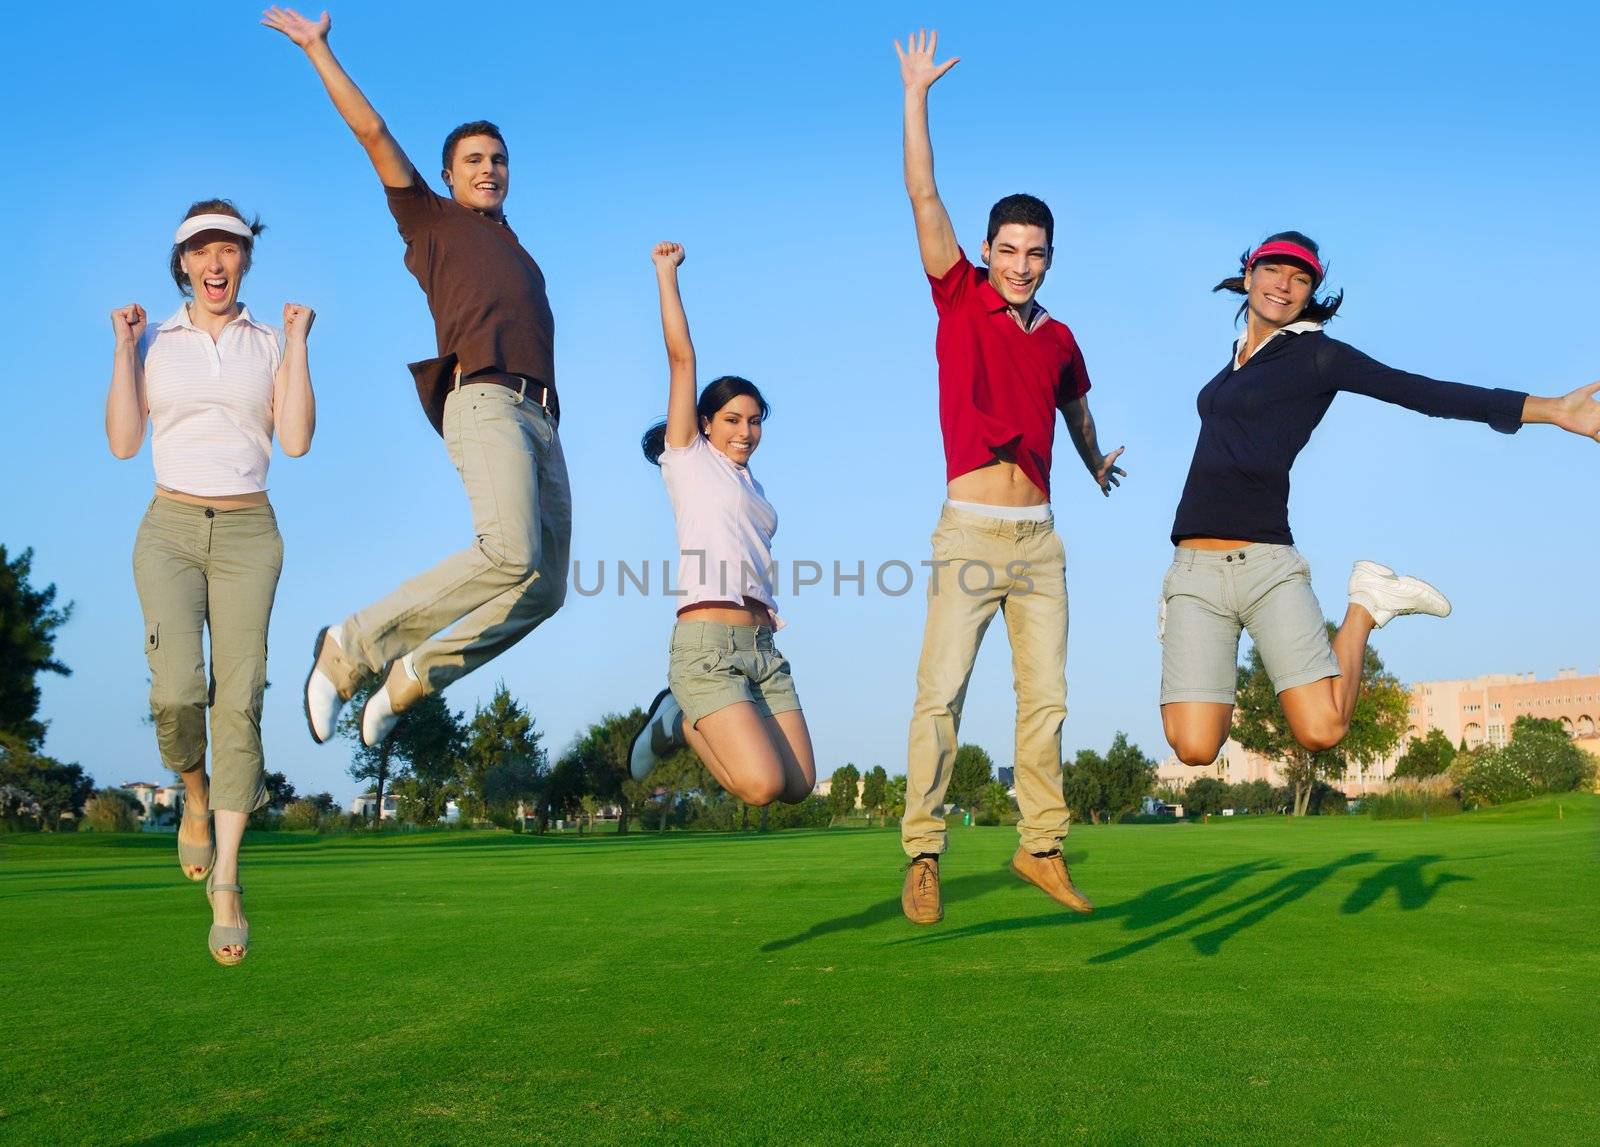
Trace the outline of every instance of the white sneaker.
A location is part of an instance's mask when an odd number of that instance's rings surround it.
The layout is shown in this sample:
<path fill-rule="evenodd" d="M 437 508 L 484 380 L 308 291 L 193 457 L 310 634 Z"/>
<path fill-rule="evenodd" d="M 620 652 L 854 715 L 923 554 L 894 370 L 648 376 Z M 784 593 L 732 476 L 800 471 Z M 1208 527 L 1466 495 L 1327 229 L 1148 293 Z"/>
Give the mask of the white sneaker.
<path fill-rule="evenodd" d="M 665 688 L 656 696 L 649 709 L 644 725 L 633 741 L 630 752 L 630 774 L 635 781 L 642 781 L 662 758 L 686 744 L 682 733 L 684 714 L 670 690 Z"/>
<path fill-rule="evenodd" d="M 362 708 L 360 735 L 364 747 L 373 748 L 379 746 L 392 734 L 403 712 L 422 697 L 422 688 L 411 658 L 408 654 L 393 666 L 383 682 L 373 689 Z"/>
<path fill-rule="evenodd" d="M 1363 606 L 1372 615 L 1376 627 L 1381 628 L 1394 617 L 1409 614 L 1420 614 L 1441 617 L 1449 616 L 1452 608 L 1447 598 L 1432 585 L 1416 577 L 1396 575 L 1392 569 L 1379 563 L 1362 560 L 1354 564 L 1348 587 L 1350 602 Z"/>
<path fill-rule="evenodd" d="M 323 658 L 325 643 L 330 642 L 342 653 L 341 625 L 321 629 L 315 641 L 313 653 L 313 664 L 306 680 L 304 692 L 304 708 L 311 736 L 316 743 L 321 744 L 332 738 L 336 730 L 338 718 L 345 702 L 333 680 L 320 668 Z"/>

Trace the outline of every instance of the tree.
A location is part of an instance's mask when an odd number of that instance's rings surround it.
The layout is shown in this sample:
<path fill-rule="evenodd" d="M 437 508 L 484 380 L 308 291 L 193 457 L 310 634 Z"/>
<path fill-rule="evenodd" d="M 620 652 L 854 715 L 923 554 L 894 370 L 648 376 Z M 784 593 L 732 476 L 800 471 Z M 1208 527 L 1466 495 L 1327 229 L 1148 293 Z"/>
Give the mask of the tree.
<path fill-rule="evenodd" d="M 334 798 L 331 793 L 325 791 L 309 795 L 304 798 L 320 815 L 326 815 L 334 812 L 337 806 Z"/>
<path fill-rule="evenodd" d="M 693 751 L 685 747 L 676 750 L 661 760 L 650 773 L 646 783 L 650 792 L 658 801 L 659 831 L 666 832 L 681 800 L 694 793 L 721 792 L 720 787 Z"/>
<path fill-rule="evenodd" d="M 1072 816 L 1098 824 L 1102 818 L 1114 819 L 1137 809 L 1154 787 L 1156 765 L 1119 730 L 1105 756 L 1091 750 L 1081 750 L 1071 764 L 1063 766 L 1063 796 Z"/>
<path fill-rule="evenodd" d="M 1294 815 L 1306 816 L 1316 782 L 1342 779 L 1350 763 L 1364 765 L 1385 757 L 1397 745 L 1407 726 L 1409 696 L 1396 677 L 1386 671 L 1376 651 L 1369 644 L 1363 661 L 1361 690 L 1345 739 L 1335 748 L 1317 753 L 1304 749 L 1293 736 L 1258 650 L 1252 647 L 1246 663 L 1238 667 L 1233 736 L 1243 748 L 1279 763 L 1282 774 L 1293 795 Z M 1328 622 L 1330 637 L 1337 628 Z"/>
<path fill-rule="evenodd" d="M 0 784 L 21 790 L 32 798 L 27 810 L 36 817 L 42 831 L 54 831 L 64 816 L 76 816 L 95 787 L 93 781 L 78 764 L 61 762 L 37 752 L 21 736 L 0 731 Z"/>
<path fill-rule="evenodd" d="M 1525 716 L 1516 717 L 1512 729 L 1512 741 L 1499 752 L 1506 765 L 1526 774 L 1538 792 L 1569 792 L 1589 785 L 1594 779 L 1596 763 L 1593 757 L 1575 744 L 1559 721 Z"/>
<path fill-rule="evenodd" d="M 1279 806 L 1277 795 L 1271 784 L 1265 780 L 1260 779 L 1228 786 L 1225 807 L 1233 807 L 1242 811 L 1259 813 L 1270 812 Z"/>
<path fill-rule="evenodd" d="M 1440 729 L 1429 729 L 1426 737 L 1412 739 L 1397 762 L 1392 775 L 1394 779 L 1409 778 L 1421 779 L 1441 774 L 1447 770 L 1457 754 L 1457 750 Z"/>
<path fill-rule="evenodd" d="M 1104 759 L 1092 749 L 1084 749 L 1077 753 L 1073 762 L 1063 766 L 1063 795 L 1071 816 L 1097 824 L 1106 804 L 1104 787 L 1105 765 Z"/>
<path fill-rule="evenodd" d="M 1107 812 L 1113 820 L 1140 807 L 1141 802 L 1154 788 L 1156 763 L 1144 755 L 1137 745 L 1132 744 L 1124 732 L 1118 730 L 1105 757 L 1104 801 Z"/>
<path fill-rule="evenodd" d="M 625 713 L 609 713 L 593 724 L 564 752 L 557 766 L 569 762 L 582 778 L 581 788 L 601 802 L 617 804 L 619 811 L 617 834 L 626 834 L 629 830 L 632 810 L 653 791 L 630 779 L 630 752 L 632 741 L 643 726 L 646 716 L 643 709 L 636 707 Z"/>
<path fill-rule="evenodd" d="M 888 779 L 885 797 L 885 826 L 890 818 L 897 820 L 904 817 L 906 802 L 907 776 L 902 773 Z"/>
<path fill-rule="evenodd" d="M 36 679 L 41 672 L 69 676 L 71 669 L 54 657 L 55 632 L 71 618 L 72 602 L 55 609 L 56 587 L 52 584 L 36 591 L 29 582 L 33 551 L 27 548 L 15 558 L 8 558 L 6 547 L 0 543 L 0 731 L 15 736 L 29 751 L 42 748 L 46 725 L 37 718 L 42 693 Z"/>
<path fill-rule="evenodd" d="M 479 814 L 487 815 L 491 809 L 507 810 L 519 802 L 531 803 L 537 799 L 547 768 L 546 752 L 541 745 L 542 734 L 536 729 L 531 714 L 512 698 L 503 682 L 499 683 L 487 706 L 479 706 L 468 723 L 461 772 L 465 796 Z"/>
<path fill-rule="evenodd" d="M 834 770 L 828 800 L 832 815 L 836 818 L 848 817 L 856 807 L 858 794 L 859 771 L 853 763 L 848 763 Z"/>
<path fill-rule="evenodd" d="M 1182 801 L 1185 813 L 1190 816 L 1201 816 L 1220 813 L 1224 807 L 1228 807 L 1230 786 L 1214 777 L 1200 776 L 1189 782 L 1184 791 Z"/>
<path fill-rule="evenodd" d="M 869 827 L 871 818 L 875 814 L 883 815 L 888 796 L 889 779 L 885 770 L 881 765 L 875 765 L 866 774 L 862 784 L 861 803 L 866 811 Z"/>
<path fill-rule="evenodd" d="M 382 687 L 381 678 L 364 681 L 357 689 L 339 725 L 339 732 L 354 743 L 353 758 L 348 771 L 353 780 L 372 782 L 375 795 L 374 824 L 381 824 L 384 793 L 391 780 L 408 779 L 407 796 L 425 815 L 438 805 L 430 820 L 444 815 L 440 791 L 459 771 L 464 736 L 459 715 L 450 710 L 440 694 L 427 695 L 400 715 L 390 736 L 376 748 L 362 745 L 360 738 L 361 708 L 374 689 Z"/>
<path fill-rule="evenodd" d="M 282 810 L 298 798 L 293 783 L 289 781 L 284 773 L 268 771 L 264 775 L 264 782 L 269 798 L 268 807 L 275 809 Z"/>
<path fill-rule="evenodd" d="M 1001 824 L 1006 814 L 1011 811 L 1012 804 L 1010 794 L 1006 786 L 997 780 L 993 780 L 980 793 L 980 803 L 983 810 L 983 823 Z"/>
<path fill-rule="evenodd" d="M 982 791 L 994 778 L 993 760 L 983 747 L 974 744 L 960 744 L 954 759 L 950 781 L 947 790 L 947 798 L 964 808 L 971 808 L 977 801 Z"/>

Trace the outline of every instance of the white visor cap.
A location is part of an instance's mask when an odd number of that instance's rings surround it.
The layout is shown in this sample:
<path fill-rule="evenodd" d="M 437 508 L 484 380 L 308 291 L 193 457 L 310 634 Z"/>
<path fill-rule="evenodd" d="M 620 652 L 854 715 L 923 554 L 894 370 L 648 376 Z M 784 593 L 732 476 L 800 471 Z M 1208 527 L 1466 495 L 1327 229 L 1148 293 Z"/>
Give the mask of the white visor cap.
<path fill-rule="evenodd" d="M 248 224 L 234 216 L 220 213 L 196 215 L 184 220 L 177 230 L 174 241 L 175 245 L 181 245 L 198 233 L 208 231 L 218 231 L 253 240 L 254 234 Z"/>

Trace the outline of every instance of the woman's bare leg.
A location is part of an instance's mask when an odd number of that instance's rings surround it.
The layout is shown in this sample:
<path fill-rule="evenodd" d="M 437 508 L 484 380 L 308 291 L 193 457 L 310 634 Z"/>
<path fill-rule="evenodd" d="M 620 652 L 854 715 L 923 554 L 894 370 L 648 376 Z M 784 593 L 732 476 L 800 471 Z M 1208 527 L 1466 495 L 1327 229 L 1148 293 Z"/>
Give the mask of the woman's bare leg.
<path fill-rule="evenodd" d="M 692 726 L 685 722 L 684 733 L 689 745 L 725 789 L 747 804 L 764 806 L 779 798 L 786 790 L 786 773 L 783 758 L 754 702 L 742 701 L 715 711 Z"/>
<path fill-rule="evenodd" d="M 1332 646 L 1342 674 L 1286 690 L 1279 697 L 1291 730 L 1302 746 L 1311 751 L 1322 751 L 1339 745 L 1348 731 L 1360 690 L 1363 663 L 1374 619 L 1365 607 L 1352 603 L 1340 628 L 1333 638 Z"/>
<path fill-rule="evenodd" d="M 1184 702 L 1170 702 L 1161 706 L 1163 725 L 1167 741 L 1182 762 L 1192 767 L 1203 767 L 1214 763 L 1231 730 L 1234 706 L 1230 704 L 1188 701 Z"/>
<path fill-rule="evenodd" d="M 784 803 L 795 804 L 804 800 L 815 788 L 815 773 L 814 754 L 807 724 L 802 710 L 791 710 L 766 719 L 767 728 L 782 762 L 785 780 L 784 788 L 778 799 Z"/>

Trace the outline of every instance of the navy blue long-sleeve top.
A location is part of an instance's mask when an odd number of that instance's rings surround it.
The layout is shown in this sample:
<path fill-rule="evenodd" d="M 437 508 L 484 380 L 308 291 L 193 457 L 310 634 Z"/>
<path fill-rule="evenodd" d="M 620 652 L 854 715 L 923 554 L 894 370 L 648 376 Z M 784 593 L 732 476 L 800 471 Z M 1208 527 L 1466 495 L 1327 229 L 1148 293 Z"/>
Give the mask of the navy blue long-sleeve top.
<path fill-rule="evenodd" d="M 1362 394 L 1433 416 L 1483 422 L 1499 432 L 1514 433 L 1520 426 L 1525 393 L 1440 381 L 1388 367 L 1318 329 L 1275 335 L 1237 370 L 1231 362 L 1199 392 L 1200 433 L 1172 531 L 1173 543 L 1192 537 L 1211 537 L 1292 545 L 1288 516 L 1291 467 L 1339 391 Z"/>

